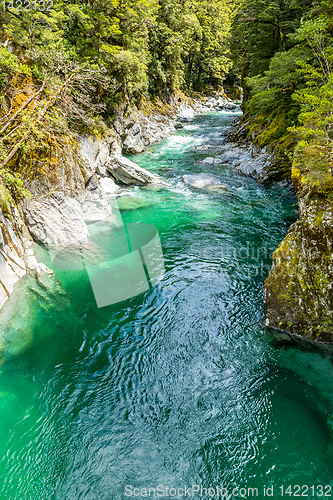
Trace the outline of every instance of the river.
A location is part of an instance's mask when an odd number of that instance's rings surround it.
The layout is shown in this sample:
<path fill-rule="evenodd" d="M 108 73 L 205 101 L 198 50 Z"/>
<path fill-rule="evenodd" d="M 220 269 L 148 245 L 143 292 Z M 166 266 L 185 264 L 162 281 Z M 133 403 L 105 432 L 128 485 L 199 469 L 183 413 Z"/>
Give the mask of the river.
<path fill-rule="evenodd" d="M 26 298 L 33 322 L 18 325 L 25 333 L 25 348 L 2 365 L 0 377 L 0 498 L 16 500 L 118 500 L 146 492 L 140 488 L 175 488 L 179 499 L 184 488 L 194 485 L 205 488 L 225 488 L 224 498 L 233 498 L 251 488 L 258 488 L 258 498 L 264 498 L 264 489 L 273 485 L 276 498 L 291 485 L 317 486 L 331 484 L 333 467 L 333 405 L 332 360 L 328 355 L 277 341 L 260 325 L 263 315 L 263 284 L 271 262 L 271 255 L 297 216 L 296 199 L 280 186 L 263 187 L 253 180 L 233 173 L 230 165 L 204 165 L 199 162 L 208 156 L 214 156 L 235 113 L 215 112 L 197 118 L 159 145 L 136 157 L 135 161 L 168 181 L 167 189 L 131 188 L 140 207 L 132 210 L 126 197 L 119 202 L 124 223 L 150 223 L 158 229 L 164 254 L 165 274 L 162 280 L 146 292 L 114 305 L 97 309 L 87 273 L 54 270 L 68 294 L 56 307 L 36 308 L 32 294 Z M 204 172 L 215 174 L 226 186 L 226 191 L 191 188 L 182 182 L 182 175 Z"/>

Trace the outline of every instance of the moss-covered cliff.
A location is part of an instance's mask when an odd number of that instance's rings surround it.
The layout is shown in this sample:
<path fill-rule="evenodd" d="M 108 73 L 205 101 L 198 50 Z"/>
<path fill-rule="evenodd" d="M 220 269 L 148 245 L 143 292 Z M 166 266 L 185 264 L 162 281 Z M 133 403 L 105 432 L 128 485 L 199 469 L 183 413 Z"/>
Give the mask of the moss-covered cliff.
<path fill-rule="evenodd" d="M 265 284 L 265 304 L 266 324 L 311 339 L 333 343 L 333 183 L 331 168 L 332 164 L 329 152 L 313 144 L 311 146 L 299 147 L 295 153 L 292 174 L 294 185 L 299 201 L 300 217 L 291 227 L 287 235 L 273 255 L 273 266 Z"/>

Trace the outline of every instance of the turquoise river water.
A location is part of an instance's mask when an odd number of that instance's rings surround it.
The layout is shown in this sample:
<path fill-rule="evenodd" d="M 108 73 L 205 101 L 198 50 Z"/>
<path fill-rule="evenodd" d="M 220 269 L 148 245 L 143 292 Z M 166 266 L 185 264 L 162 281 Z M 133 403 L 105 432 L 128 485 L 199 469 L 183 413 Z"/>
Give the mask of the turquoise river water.
<path fill-rule="evenodd" d="M 308 497 L 332 497 L 333 457 L 333 384 L 332 359 L 326 354 L 278 341 L 260 325 L 263 315 L 263 283 L 271 263 L 271 255 L 297 216 L 295 198 L 279 186 L 263 187 L 252 180 L 233 173 L 228 165 L 205 166 L 198 161 L 217 153 L 213 150 L 204 150 L 204 146 L 219 147 L 227 127 L 235 117 L 233 113 L 218 112 L 199 117 L 150 151 L 136 157 L 135 161 L 166 179 L 168 186 L 162 190 L 131 188 L 135 198 L 124 197 L 118 202 L 125 223 L 143 222 L 153 224 L 158 229 L 163 249 L 166 272 L 162 280 L 150 290 L 117 304 L 98 309 L 86 271 L 55 271 L 67 295 L 48 307 L 40 307 L 32 292 L 22 300 L 22 308 L 29 307 L 29 321 L 23 316 L 10 327 L 23 334 L 18 351 L 13 340 L 12 355 L 0 367 L 0 500 L 105 500 L 144 497 L 146 493 L 156 497 L 181 498 L 185 485 L 193 498 L 217 498 L 220 487 L 220 498 L 264 498 L 264 487 L 276 497 L 290 497 L 287 491 Z M 182 182 L 182 175 L 199 173 L 204 170 L 217 176 L 227 186 L 225 191 L 190 188 Z"/>

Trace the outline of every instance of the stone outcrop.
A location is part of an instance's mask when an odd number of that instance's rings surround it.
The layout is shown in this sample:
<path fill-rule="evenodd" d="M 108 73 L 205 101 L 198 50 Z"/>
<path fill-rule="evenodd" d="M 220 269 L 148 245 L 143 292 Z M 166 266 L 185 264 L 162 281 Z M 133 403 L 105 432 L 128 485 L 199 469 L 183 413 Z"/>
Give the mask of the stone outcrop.
<path fill-rule="evenodd" d="M 35 197 L 28 201 L 25 211 L 25 218 L 31 234 L 36 242 L 46 246 L 55 245 L 77 245 L 84 244 L 89 237 L 88 230 L 83 218 L 83 212 L 80 203 L 76 199 L 65 196 L 60 193 L 54 193 L 53 195 L 42 197 Z"/>
<path fill-rule="evenodd" d="M 16 284 L 20 279 L 29 273 L 35 276 L 42 274 L 52 274 L 52 271 L 42 264 L 37 262 L 37 260 L 32 249 L 32 243 L 25 225 L 18 212 L 14 209 L 11 220 L 5 218 L 0 209 L 0 310 L 13 292 Z"/>
<path fill-rule="evenodd" d="M 210 157 L 206 157 L 206 158 L 198 162 L 198 164 L 209 165 L 219 165 L 223 164 L 223 160 L 220 158 Z"/>
<path fill-rule="evenodd" d="M 251 144 L 250 148 L 246 148 L 247 150 L 243 150 L 236 160 L 233 161 L 234 171 L 245 176 L 253 178 L 258 182 L 264 184 L 268 183 L 273 180 L 274 176 L 272 169 L 272 162 L 271 155 L 266 148 L 258 150 L 254 144 Z"/>
<path fill-rule="evenodd" d="M 21 242 L 14 232 L 12 226 L 3 216 L 2 212 L 0 212 L 0 309 L 8 299 L 14 289 L 14 286 L 20 278 L 26 274 L 26 265 L 23 258 L 24 250 Z"/>
<path fill-rule="evenodd" d="M 110 157 L 105 165 L 107 170 L 113 179 L 118 182 L 124 185 L 136 185 L 141 186 L 151 184 L 161 184 L 162 182 L 158 177 L 152 174 L 132 161 L 120 155 L 115 155 Z"/>
<path fill-rule="evenodd" d="M 313 340 L 333 343 L 333 209 L 330 197 L 332 192 L 333 180 L 328 168 L 320 181 L 311 177 L 311 159 L 304 154 L 300 158 L 296 155 L 293 168 L 293 175 L 294 185 L 299 199 L 300 217 L 290 228 L 287 235 L 273 255 L 273 265 L 265 284 L 265 303 L 266 325 L 278 329 Z M 315 163 L 313 172 L 317 177 L 318 173 L 317 157 L 313 156 Z"/>

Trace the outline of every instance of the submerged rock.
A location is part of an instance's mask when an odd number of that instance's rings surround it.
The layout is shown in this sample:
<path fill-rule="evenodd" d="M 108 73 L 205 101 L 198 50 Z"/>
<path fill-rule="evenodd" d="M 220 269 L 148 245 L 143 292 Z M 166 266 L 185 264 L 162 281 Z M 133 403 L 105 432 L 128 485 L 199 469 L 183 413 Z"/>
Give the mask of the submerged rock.
<path fill-rule="evenodd" d="M 106 166 L 107 170 L 114 179 L 114 180 L 126 185 L 138 185 L 140 186 L 150 184 L 159 184 L 163 183 L 158 177 L 152 174 L 132 161 L 120 155 L 116 155 L 108 159 Z"/>
<path fill-rule="evenodd" d="M 204 188 L 214 186 L 218 186 L 222 188 L 226 188 L 225 187 L 218 178 L 213 175 L 208 174 L 204 173 L 199 173 L 201 174 L 183 175 L 182 179 L 184 183 L 192 186 L 198 188 Z"/>
<path fill-rule="evenodd" d="M 147 207 L 151 205 L 150 204 L 149 202 L 141 198 L 127 195 L 124 195 L 118 199 L 118 206 L 120 210 L 134 210 Z"/>

